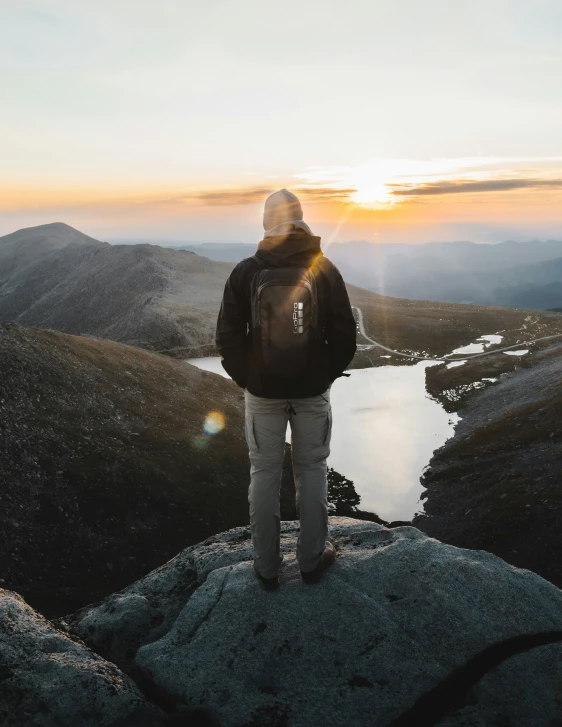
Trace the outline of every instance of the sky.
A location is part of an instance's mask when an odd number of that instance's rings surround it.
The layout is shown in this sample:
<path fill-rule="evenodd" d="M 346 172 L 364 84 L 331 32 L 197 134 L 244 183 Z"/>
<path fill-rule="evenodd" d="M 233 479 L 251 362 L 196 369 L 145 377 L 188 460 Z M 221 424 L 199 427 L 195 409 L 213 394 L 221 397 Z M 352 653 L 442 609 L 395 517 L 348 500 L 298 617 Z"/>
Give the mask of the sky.
<path fill-rule="evenodd" d="M 328 241 L 417 242 L 463 240 L 481 242 L 552 237 L 562 239 L 562 1 L 553 0 L 286 0 L 280 4 L 255 0 L 98 0 L 94 4 L 64 0 L 0 0 L 0 235 L 27 226 L 62 220 L 101 240 L 146 239 L 174 242 L 257 241 L 262 237 L 261 213 L 266 195 L 284 186 L 299 195 L 312 230 Z"/>

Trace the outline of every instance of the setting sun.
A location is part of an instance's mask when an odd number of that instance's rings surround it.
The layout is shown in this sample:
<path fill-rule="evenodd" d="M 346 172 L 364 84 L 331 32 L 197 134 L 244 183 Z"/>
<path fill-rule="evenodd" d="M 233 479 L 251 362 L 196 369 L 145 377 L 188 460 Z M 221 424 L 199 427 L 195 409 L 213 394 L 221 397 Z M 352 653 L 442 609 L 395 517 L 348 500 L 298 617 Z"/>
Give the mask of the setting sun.
<path fill-rule="evenodd" d="M 373 176 L 372 178 L 366 178 L 364 182 L 360 181 L 358 185 L 357 192 L 351 196 L 352 201 L 357 204 L 371 207 L 388 206 L 392 205 L 396 202 L 389 193 L 386 185 L 384 181 Z"/>
<path fill-rule="evenodd" d="M 382 160 L 358 167 L 349 173 L 349 182 L 357 191 L 351 195 L 351 201 L 362 206 L 374 208 L 387 208 L 392 206 L 399 200 L 393 196 L 391 184 L 398 173 L 403 173 L 404 167 L 408 168 L 408 160 Z"/>

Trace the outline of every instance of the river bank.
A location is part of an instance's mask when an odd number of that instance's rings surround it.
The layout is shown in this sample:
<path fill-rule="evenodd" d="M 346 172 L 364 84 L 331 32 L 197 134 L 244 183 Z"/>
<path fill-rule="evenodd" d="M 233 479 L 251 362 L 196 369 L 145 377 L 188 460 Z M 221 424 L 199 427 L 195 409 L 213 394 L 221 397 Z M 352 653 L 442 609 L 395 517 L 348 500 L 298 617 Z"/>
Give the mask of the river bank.
<path fill-rule="evenodd" d="M 448 371 L 443 368 L 428 371 L 428 387 L 450 409 L 461 409 L 461 419 L 451 440 L 436 453 L 423 477 L 425 514 L 414 517 L 413 524 L 431 536 L 456 546 L 487 550 L 515 565 L 533 570 L 557 585 L 562 586 L 562 371 L 562 343 L 542 348 L 520 360 L 515 371 L 505 372 L 514 363 L 501 354 L 473 361 L 470 366 Z M 484 377 L 497 379 L 488 388 L 469 398 L 451 398 L 447 380 L 455 372 L 469 386 Z"/>

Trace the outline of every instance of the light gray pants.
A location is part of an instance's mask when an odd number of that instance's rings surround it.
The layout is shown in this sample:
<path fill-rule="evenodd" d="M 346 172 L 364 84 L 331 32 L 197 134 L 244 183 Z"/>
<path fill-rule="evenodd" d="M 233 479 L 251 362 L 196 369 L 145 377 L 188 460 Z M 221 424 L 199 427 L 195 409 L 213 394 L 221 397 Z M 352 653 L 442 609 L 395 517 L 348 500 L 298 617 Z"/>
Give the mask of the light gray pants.
<path fill-rule="evenodd" d="M 280 553 L 280 489 L 287 423 L 291 426 L 292 458 L 296 492 L 296 506 L 300 521 L 300 532 L 297 543 L 297 559 L 301 571 L 312 571 L 319 562 L 324 551 L 328 524 L 327 489 L 327 465 L 332 425 L 332 416 L 329 391 L 314 397 L 288 400 L 262 398 L 245 391 L 245 427 L 251 465 L 251 480 L 249 489 L 250 523 L 255 568 L 266 578 L 275 577 L 283 558 Z"/>

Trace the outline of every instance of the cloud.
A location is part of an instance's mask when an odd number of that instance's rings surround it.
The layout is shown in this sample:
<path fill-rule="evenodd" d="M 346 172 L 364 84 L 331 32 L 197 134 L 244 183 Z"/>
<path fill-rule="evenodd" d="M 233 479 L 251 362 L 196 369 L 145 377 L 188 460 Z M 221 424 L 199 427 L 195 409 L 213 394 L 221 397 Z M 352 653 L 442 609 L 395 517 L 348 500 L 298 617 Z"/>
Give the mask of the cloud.
<path fill-rule="evenodd" d="M 550 189 L 562 189 L 562 179 L 530 179 L 512 178 L 510 179 L 480 180 L 479 181 L 465 180 L 431 182 L 408 186 L 396 184 L 389 184 L 391 194 L 395 196 L 421 196 L 468 193 L 495 192 L 509 191 L 519 189 L 537 188 Z"/>
<path fill-rule="evenodd" d="M 276 190 L 272 188 L 244 188 L 242 189 L 202 190 L 191 192 L 176 198 L 165 200 L 167 202 L 196 202 L 204 205 L 215 206 L 244 205 L 258 203 L 263 203 L 268 195 Z M 338 189 L 327 187 L 301 186 L 296 188 L 292 187 L 291 191 L 304 200 L 313 202 L 330 201 L 348 201 L 351 195 L 357 191 L 353 188 L 345 189 Z"/>
<path fill-rule="evenodd" d="M 182 196 L 181 200 L 192 201 L 197 201 L 204 204 L 213 205 L 237 205 L 250 204 L 260 202 L 274 190 L 259 188 L 250 188 L 248 189 L 216 190 L 203 190 Z"/>
<path fill-rule="evenodd" d="M 315 201 L 327 201 L 342 200 L 347 201 L 351 196 L 357 192 L 357 189 L 353 187 L 345 188 L 321 187 L 301 187 L 294 190 L 296 195 Z"/>

